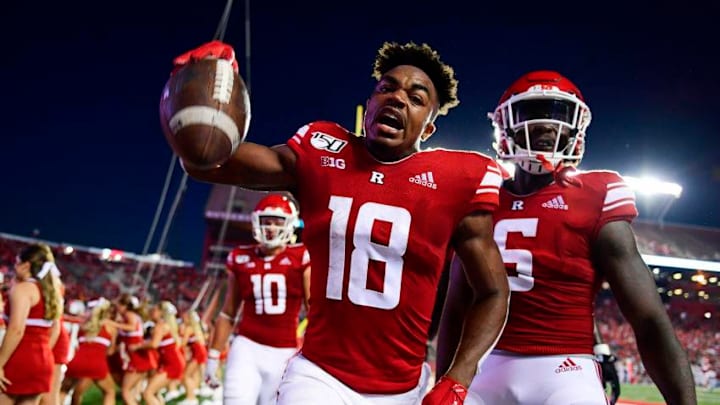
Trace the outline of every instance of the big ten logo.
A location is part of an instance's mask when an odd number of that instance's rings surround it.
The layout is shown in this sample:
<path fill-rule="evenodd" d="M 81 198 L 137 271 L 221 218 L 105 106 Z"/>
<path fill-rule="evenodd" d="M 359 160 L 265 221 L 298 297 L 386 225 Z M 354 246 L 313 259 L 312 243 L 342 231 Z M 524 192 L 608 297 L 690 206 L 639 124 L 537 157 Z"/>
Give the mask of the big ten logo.
<path fill-rule="evenodd" d="M 346 163 L 344 159 L 340 158 L 336 158 L 328 156 L 321 156 L 321 166 L 324 167 L 330 167 L 340 169 L 345 169 L 346 165 Z"/>
<path fill-rule="evenodd" d="M 334 153 L 338 153 L 344 148 L 347 143 L 347 141 L 342 140 L 321 132 L 313 132 L 310 142 L 313 147 L 320 150 L 323 150 Z"/>

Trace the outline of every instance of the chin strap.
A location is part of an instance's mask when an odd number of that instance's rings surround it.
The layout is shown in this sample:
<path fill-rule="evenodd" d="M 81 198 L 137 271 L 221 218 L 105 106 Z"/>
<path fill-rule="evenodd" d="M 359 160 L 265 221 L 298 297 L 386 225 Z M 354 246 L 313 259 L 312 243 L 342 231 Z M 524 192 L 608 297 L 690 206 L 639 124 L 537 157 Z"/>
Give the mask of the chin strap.
<path fill-rule="evenodd" d="M 580 188 L 583 186 L 582 181 L 576 177 L 574 173 L 577 169 L 573 166 L 565 165 L 561 161 L 557 166 L 553 167 L 552 163 L 546 159 L 544 155 L 538 153 L 536 157 L 539 160 L 544 168 L 553 174 L 555 180 L 560 186 L 565 187 L 574 186 Z"/>

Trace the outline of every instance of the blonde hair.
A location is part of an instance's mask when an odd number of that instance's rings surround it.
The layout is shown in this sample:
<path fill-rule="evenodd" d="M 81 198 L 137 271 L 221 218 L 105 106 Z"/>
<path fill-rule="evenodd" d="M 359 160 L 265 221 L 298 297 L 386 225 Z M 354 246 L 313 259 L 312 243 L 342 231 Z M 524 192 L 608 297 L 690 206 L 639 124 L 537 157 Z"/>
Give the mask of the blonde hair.
<path fill-rule="evenodd" d="M 193 332 L 195 337 L 196 341 L 203 345 L 205 344 L 205 338 L 203 329 L 200 322 L 200 318 L 198 314 L 195 310 L 188 310 L 187 317 L 189 322 L 189 326 Z"/>
<path fill-rule="evenodd" d="M 92 308 L 90 318 L 86 321 L 84 323 L 81 328 L 85 333 L 85 337 L 93 337 L 97 336 L 101 329 L 103 320 L 109 318 L 111 307 L 111 302 L 103 298 L 100 298 L 98 303 Z"/>
<path fill-rule="evenodd" d="M 162 319 L 163 319 L 170 329 L 171 334 L 175 340 L 176 344 L 180 344 L 179 330 L 177 320 L 176 318 L 177 314 L 177 310 L 175 306 L 169 301 L 161 301 L 159 305 L 161 312 Z"/>
<path fill-rule="evenodd" d="M 63 310 L 63 301 L 60 293 L 61 283 L 58 276 L 54 271 L 46 269 L 46 263 L 50 263 L 54 266 L 55 261 L 54 256 L 49 246 L 43 243 L 37 243 L 28 246 L 21 251 L 19 255 L 20 262 L 29 262 L 31 275 L 36 279 L 40 287 L 45 309 L 44 314 L 44 319 L 49 320 L 57 320 L 61 317 Z"/>

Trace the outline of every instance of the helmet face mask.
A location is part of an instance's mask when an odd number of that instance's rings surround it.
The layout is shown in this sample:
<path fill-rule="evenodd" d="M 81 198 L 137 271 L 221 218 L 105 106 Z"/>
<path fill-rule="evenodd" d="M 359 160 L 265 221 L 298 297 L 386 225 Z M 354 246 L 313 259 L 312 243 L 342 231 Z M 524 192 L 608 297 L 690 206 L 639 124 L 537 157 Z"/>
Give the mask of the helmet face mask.
<path fill-rule="evenodd" d="M 514 162 L 523 170 L 531 174 L 544 174 L 550 172 L 543 160 L 555 167 L 562 163 L 573 165 L 578 165 L 584 154 L 585 132 L 591 120 L 590 111 L 576 87 L 568 80 L 555 72 L 542 71 L 529 73 L 516 82 L 506 91 L 494 113 L 488 114 L 493 123 L 495 140 L 494 146 L 499 159 Z"/>
<path fill-rule="evenodd" d="M 268 249 L 272 249 L 284 246 L 291 242 L 295 228 L 298 222 L 298 214 L 294 204 L 286 196 L 276 195 L 269 195 L 260 201 L 251 215 L 253 235 L 256 241 Z"/>

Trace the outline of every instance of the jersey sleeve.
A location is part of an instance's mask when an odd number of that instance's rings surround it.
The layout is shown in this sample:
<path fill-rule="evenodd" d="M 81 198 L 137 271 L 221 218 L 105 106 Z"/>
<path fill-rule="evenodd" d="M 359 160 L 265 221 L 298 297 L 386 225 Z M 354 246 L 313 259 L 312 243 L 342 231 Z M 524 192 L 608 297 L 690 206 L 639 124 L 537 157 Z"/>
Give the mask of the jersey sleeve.
<path fill-rule="evenodd" d="M 229 273 L 236 274 L 243 264 L 248 263 L 251 258 L 247 249 L 243 249 L 242 247 L 237 247 L 230 252 L 227 257 L 226 262 L 226 271 Z"/>
<path fill-rule="evenodd" d="M 326 121 L 316 121 L 300 127 L 287 143 L 291 150 L 301 159 L 318 150 L 334 153 L 339 153 L 346 145 L 347 147 L 349 132 L 336 123 Z"/>
<path fill-rule="evenodd" d="M 482 175 L 476 185 L 474 195 L 470 202 L 470 212 L 478 210 L 492 212 L 498 208 L 499 204 L 499 190 L 503 180 L 502 170 L 496 162 L 488 158 L 483 158 L 479 170 Z"/>
<path fill-rule="evenodd" d="M 226 259 L 226 271 L 229 273 L 234 273 L 235 251 L 236 250 L 231 250 Z"/>
<path fill-rule="evenodd" d="M 606 223 L 616 221 L 626 221 L 630 223 L 638 216 L 638 211 L 635 202 L 635 193 L 618 173 L 612 172 L 603 172 L 603 182 L 599 186 L 599 192 L 601 193 L 603 200 L 602 206 L 594 232 L 595 237 Z"/>
<path fill-rule="evenodd" d="M 301 260 L 301 264 L 306 267 L 310 265 L 311 263 L 311 261 L 309 253 L 307 249 L 303 245 L 303 250 Z"/>

